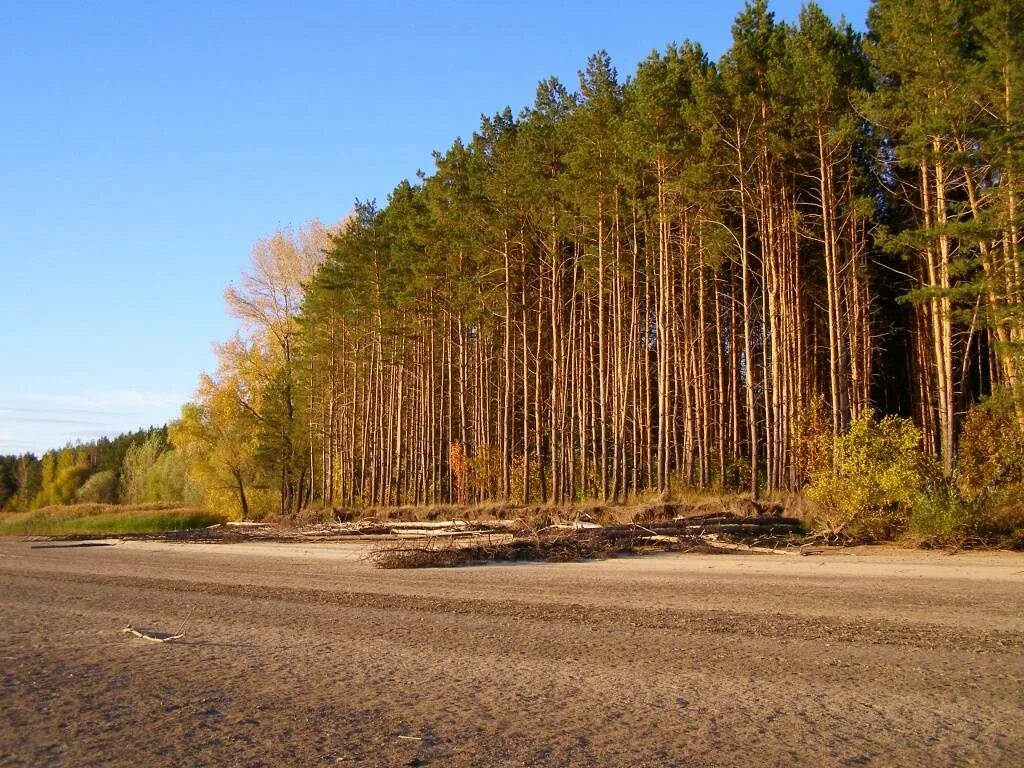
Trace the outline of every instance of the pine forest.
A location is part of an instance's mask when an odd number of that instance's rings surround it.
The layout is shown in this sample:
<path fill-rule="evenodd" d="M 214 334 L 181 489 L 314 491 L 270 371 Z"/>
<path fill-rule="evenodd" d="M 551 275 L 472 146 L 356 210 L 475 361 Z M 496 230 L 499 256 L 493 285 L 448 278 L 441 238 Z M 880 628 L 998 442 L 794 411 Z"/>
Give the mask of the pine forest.
<path fill-rule="evenodd" d="M 187 468 L 186 492 L 244 518 L 321 508 L 423 505 L 623 503 L 699 490 L 762 496 L 806 491 L 825 507 L 850 494 L 843 477 L 910 472 L 914 491 L 971 497 L 1024 478 L 1024 274 L 1020 180 L 1024 172 L 1024 6 L 1015 0 L 876 0 L 863 33 L 808 3 L 793 24 L 778 22 L 764 0 L 754 0 L 734 19 L 731 48 L 716 61 L 690 40 L 654 52 L 624 77 L 602 51 L 585 61 L 577 83 L 544 80 L 531 107 L 486 115 L 469 138 L 434 154 L 434 170 L 398 184 L 384 205 L 360 200 L 341 225 L 283 229 L 255 245 L 250 268 L 225 293 L 241 331 L 217 347 L 218 363 L 169 429 L 165 447 Z"/>

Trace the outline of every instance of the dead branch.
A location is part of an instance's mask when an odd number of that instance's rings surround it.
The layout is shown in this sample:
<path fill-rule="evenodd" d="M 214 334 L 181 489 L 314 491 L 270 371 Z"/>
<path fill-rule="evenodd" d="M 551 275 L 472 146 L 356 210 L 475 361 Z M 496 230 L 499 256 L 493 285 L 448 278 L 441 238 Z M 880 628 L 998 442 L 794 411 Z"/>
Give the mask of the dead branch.
<path fill-rule="evenodd" d="M 130 623 L 123 628 L 122 632 L 131 634 L 141 638 L 155 642 L 167 642 L 184 638 L 187 629 L 195 612 L 196 606 L 194 603 L 178 628 L 174 633 L 168 633 L 136 629 Z"/>
<path fill-rule="evenodd" d="M 124 633 L 129 633 L 146 640 L 163 643 L 184 638 L 184 633 L 167 635 L 163 633 L 157 633 L 146 630 L 140 630 L 135 628 L 128 624 L 122 631 Z"/>

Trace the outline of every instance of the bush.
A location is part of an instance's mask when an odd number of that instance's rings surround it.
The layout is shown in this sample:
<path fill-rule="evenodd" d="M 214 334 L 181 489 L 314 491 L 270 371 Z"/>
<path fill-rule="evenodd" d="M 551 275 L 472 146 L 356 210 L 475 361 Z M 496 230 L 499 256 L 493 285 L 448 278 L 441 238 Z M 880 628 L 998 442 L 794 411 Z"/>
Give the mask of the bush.
<path fill-rule="evenodd" d="M 1021 494 L 1024 490 L 1018 487 L 990 501 L 987 505 L 982 523 L 984 536 L 989 543 L 1018 550 L 1024 549 L 1024 503 L 1021 499 Z"/>
<path fill-rule="evenodd" d="M 954 482 L 938 482 L 933 484 L 919 495 L 914 503 L 909 520 L 908 528 L 911 533 L 922 538 L 925 544 L 935 546 L 960 546 L 976 531 L 979 521 L 979 511 L 977 505 L 964 498 Z"/>
<path fill-rule="evenodd" d="M 1024 483 L 1024 436 L 1013 415 L 999 404 L 999 400 L 993 400 L 971 409 L 963 423 L 959 444 L 959 451 L 955 470 L 958 488 L 967 500 L 981 500 L 998 488 Z"/>
<path fill-rule="evenodd" d="M 161 501 L 197 503 L 202 499 L 201 493 L 190 480 L 186 460 L 182 452 L 172 448 L 164 451 L 144 475 L 145 501 Z"/>
<path fill-rule="evenodd" d="M 945 512 L 940 514 L 934 498 L 923 499 L 921 513 L 915 512 L 914 532 L 928 537 L 932 543 L 961 546 L 974 543 L 1018 547 L 1024 546 L 1024 505 L 1020 502 L 1024 495 L 1024 437 L 1011 403 L 998 391 L 993 397 L 972 408 L 963 422 L 953 484 L 946 493 Z"/>
<path fill-rule="evenodd" d="M 118 491 L 118 480 L 116 472 L 112 470 L 104 470 L 91 475 L 81 487 L 76 491 L 76 500 L 80 503 L 115 503 Z"/>
<path fill-rule="evenodd" d="M 918 498 L 927 470 L 926 461 L 920 449 L 920 434 L 911 421 L 890 416 L 877 420 L 870 412 L 853 423 L 848 433 L 835 439 L 833 465 L 814 472 L 807 494 L 820 507 L 813 520 L 814 527 L 830 538 L 870 541 L 890 538 L 905 529 L 912 506 Z"/>

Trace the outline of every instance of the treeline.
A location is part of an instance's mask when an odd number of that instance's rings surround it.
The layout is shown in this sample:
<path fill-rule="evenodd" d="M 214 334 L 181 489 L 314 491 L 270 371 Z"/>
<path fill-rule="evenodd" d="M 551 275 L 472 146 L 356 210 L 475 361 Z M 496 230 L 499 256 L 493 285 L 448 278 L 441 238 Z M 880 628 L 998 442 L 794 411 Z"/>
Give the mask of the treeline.
<path fill-rule="evenodd" d="M 26 511 L 46 506 L 82 503 L 115 503 L 134 504 L 157 501 L 191 501 L 198 495 L 188 478 L 188 469 L 181 453 L 173 450 L 168 441 L 166 426 L 80 443 L 44 452 L 39 458 L 32 454 L 0 456 L 0 511 Z"/>
<path fill-rule="evenodd" d="M 252 269 L 226 296 L 244 331 L 218 349 L 220 363 L 170 432 L 211 502 L 236 504 L 241 509 L 293 513 L 304 506 L 615 500 L 682 487 L 746 489 L 752 493 L 801 488 L 823 467 L 839 465 L 839 438 L 875 413 L 910 417 L 945 478 L 954 474 L 962 425 L 972 405 L 998 392 L 1013 430 L 1024 426 L 1020 180 L 1024 150 L 1023 112 L 1024 8 L 1014 0 L 877 0 L 864 36 L 809 4 L 794 24 L 779 23 L 760 0 L 737 15 L 731 47 L 717 63 L 690 41 L 653 54 L 622 80 L 604 52 L 589 58 L 574 92 L 554 78 L 540 83 L 532 108 L 485 117 L 471 138 L 435 155 L 436 170 L 395 188 L 384 208 L 361 202 L 342 227 L 282 231 L 256 247 Z"/>

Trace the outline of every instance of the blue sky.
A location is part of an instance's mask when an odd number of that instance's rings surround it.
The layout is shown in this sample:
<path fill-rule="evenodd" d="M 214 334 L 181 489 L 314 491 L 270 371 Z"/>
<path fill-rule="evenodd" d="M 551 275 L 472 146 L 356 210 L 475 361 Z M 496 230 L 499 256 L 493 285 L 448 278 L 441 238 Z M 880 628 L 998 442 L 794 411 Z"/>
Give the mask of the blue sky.
<path fill-rule="evenodd" d="M 572 86 L 588 55 L 606 48 L 624 79 L 651 50 L 686 38 L 701 42 L 715 59 L 728 47 L 730 24 L 743 3 L 651 2 L 379 3 L 329 2 L 35 2 L 0 0 L 0 294 L 0 454 L 41 450 L 168 421 L 192 394 L 200 371 L 214 367 L 212 344 L 234 332 L 222 300 L 223 288 L 245 268 L 252 244 L 281 226 L 342 219 L 357 197 L 382 201 L 399 180 L 431 168 L 431 152 L 476 129 L 481 114 L 529 105 L 538 81 L 553 74 Z M 862 29 L 867 0 L 819 3 L 834 19 L 843 14 Z M 772 2 L 777 19 L 795 20 L 800 2 Z"/>

